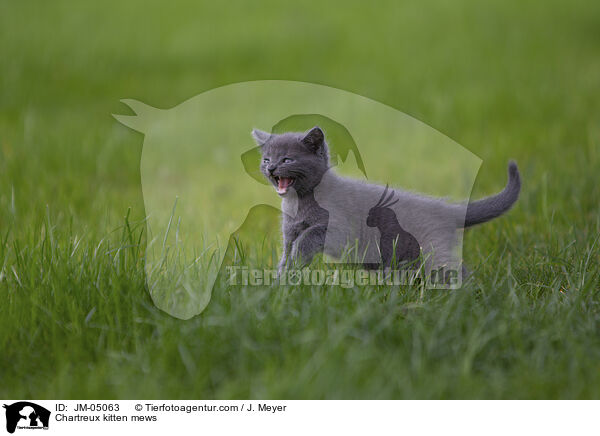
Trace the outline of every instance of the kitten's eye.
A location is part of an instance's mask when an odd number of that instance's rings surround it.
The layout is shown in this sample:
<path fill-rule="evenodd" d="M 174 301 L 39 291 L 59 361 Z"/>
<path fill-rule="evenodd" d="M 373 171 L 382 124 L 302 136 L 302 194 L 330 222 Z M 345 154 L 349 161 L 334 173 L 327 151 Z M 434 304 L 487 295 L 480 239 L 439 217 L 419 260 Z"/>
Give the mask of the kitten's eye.
<path fill-rule="evenodd" d="M 283 163 L 289 163 L 293 161 L 291 158 L 284 158 L 283 161 Z"/>
<path fill-rule="evenodd" d="M 271 161 L 270 160 L 269 158 L 264 158 L 263 161 L 263 163 L 267 163 Z"/>

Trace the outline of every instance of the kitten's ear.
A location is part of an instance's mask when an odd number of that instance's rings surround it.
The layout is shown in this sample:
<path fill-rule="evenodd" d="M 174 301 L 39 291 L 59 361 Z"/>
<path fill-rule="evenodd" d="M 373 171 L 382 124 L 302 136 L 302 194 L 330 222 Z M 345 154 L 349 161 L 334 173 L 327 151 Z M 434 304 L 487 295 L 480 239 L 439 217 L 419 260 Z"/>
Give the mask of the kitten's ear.
<path fill-rule="evenodd" d="M 257 145 L 262 147 L 268 140 L 270 138 L 271 134 L 265 132 L 258 129 L 253 129 L 252 132 L 252 136 L 257 144 Z"/>
<path fill-rule="evenodd" d="M 305 136 L 302 140 L 302 143 L 308 147 L 311 151 L 316 152 L 323 146 L 324 142 L 324 134 L 322 130 L 317 126 L 313 127 Z"/>

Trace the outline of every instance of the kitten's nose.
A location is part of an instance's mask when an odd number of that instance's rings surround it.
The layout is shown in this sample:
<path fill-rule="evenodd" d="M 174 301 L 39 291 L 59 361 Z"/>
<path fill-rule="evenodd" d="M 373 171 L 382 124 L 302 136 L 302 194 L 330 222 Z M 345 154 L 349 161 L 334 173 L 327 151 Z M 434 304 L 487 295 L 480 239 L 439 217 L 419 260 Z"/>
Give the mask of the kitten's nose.
<path fill-rule="evenodd" d="M 276 166 L 272 165 L 271 165 L 267 167 L 268 172 L 272 175 L 272 174 L 276 168 Z"/>

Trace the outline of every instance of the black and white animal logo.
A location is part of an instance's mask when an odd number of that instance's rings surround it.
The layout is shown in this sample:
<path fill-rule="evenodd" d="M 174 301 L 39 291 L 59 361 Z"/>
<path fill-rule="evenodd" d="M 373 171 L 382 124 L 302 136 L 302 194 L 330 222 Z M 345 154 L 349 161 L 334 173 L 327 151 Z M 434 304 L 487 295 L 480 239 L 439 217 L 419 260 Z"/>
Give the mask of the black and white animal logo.
<path fill-rule="evenodd" d="M 6 428 L 9 433 L 14 433 L 17 428 L 22 429 L 48 429 L 51 412 L 45 408 L 34 403 L 25 401 L 21 401 L 8 405 L 2 405 L 6 410 Z"/>

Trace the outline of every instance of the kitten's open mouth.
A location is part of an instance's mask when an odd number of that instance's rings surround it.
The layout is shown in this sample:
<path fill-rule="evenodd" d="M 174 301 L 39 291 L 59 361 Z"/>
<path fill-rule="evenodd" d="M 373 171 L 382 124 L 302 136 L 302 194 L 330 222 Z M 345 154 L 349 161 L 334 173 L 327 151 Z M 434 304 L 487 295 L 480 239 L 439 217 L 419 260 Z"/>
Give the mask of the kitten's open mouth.
<path fill-rule="evenodd" d="M 289 187 L 294 183 L 294 179 L 287 177 L 280 177 L 274 176 L 274 179 L 277 184 L 276 190 L 279 195 L 284 195 L 286 194 Z"/>

